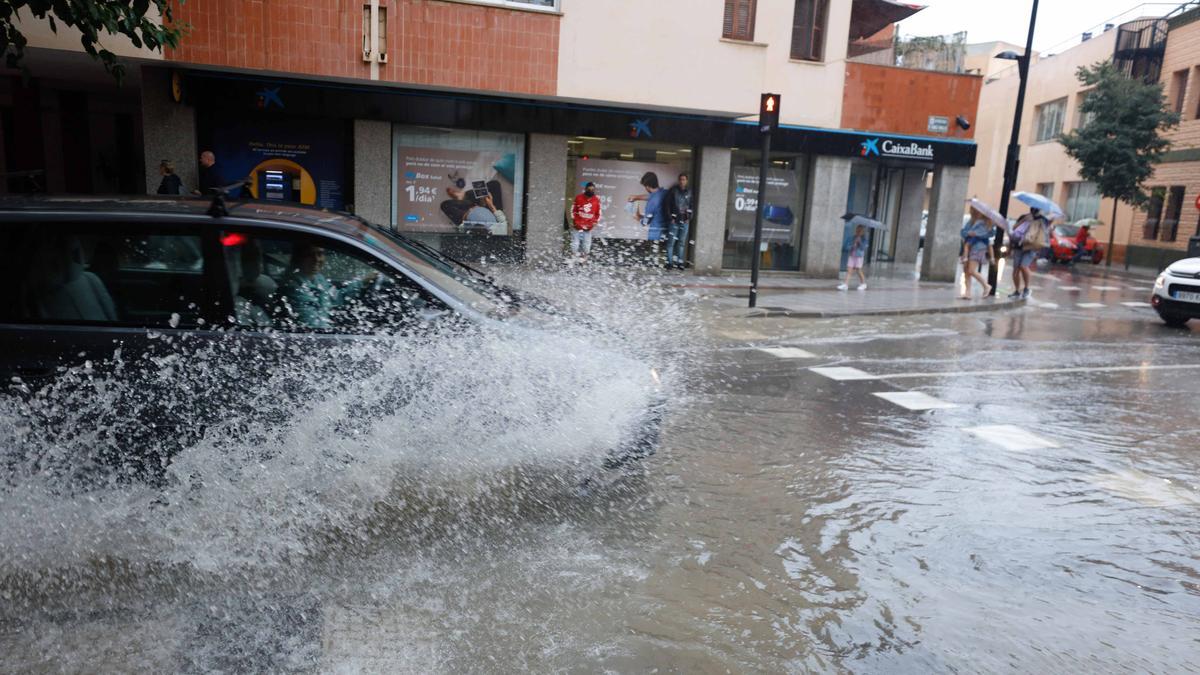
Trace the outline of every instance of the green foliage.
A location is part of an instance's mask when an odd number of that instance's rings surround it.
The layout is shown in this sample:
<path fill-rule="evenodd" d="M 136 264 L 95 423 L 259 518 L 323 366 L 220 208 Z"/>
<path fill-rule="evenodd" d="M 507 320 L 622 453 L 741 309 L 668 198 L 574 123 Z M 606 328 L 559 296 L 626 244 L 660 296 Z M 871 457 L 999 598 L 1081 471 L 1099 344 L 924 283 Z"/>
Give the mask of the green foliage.
<path fill-rule="evenodd" d="M 1085 125 L 1059 138 L 1068 155 L 1079 162 L 1081 178 L 1095 183 L 1102 196 L 1141 206 L 1149 199 L 1143 186 L 1170 147 L 1170 142 L 1159 134 L 1179 124 L 1179 116 L 1167 110 L 1162 85 L 1125 76 L 1108 61 L 1078 69 L 1077 78 L 1091 88 L 1079 110 L 1091 119 Z"/>
<path fill-rule="evenodd" d="M 22 17 L 47 20 L 52 31 L 57 33 L 60 24 L 81 31 L 80 43 L 86 53 L 102 62 L 106 70 L 120 83 L 126 70 L 114 54 L 100 43 L 102 34 L 127 36 L 137 48 L 145 47 L 153 51 L 159 51 L 165 46 L 175 48 L 187 27 L 174 25 L 172 13 L 173 0 L 0 0 L 0 50 L 4 53 L 8 67 L 25 69 L 22 62 L 27 41 L 19 26 Z"/>

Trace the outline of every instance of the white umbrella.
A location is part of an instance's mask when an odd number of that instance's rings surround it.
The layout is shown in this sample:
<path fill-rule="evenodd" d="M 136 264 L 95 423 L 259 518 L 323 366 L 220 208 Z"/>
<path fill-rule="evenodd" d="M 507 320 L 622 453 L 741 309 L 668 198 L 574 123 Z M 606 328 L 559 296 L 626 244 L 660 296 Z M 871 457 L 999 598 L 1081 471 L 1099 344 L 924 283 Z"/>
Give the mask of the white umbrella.
<path fill-rule="evenodd" d="M 871 229 L 888 229 L 888 226 L 877 220 L 871 219 L 864 216 L 851 213 L 847 213 L 841 217 L 846 221 L 846 228 L 854 227 L 858 225 L 862 225 Z"/>
<path fill-rule="evenodd" d="M 999 227 L 1007 229 L 1008 225 L 1006 218 L 988 204 L 976 198 L 971 198 L 968 202 L 969 206 L 977 211 L 984 216 L 994 224 Z"/>

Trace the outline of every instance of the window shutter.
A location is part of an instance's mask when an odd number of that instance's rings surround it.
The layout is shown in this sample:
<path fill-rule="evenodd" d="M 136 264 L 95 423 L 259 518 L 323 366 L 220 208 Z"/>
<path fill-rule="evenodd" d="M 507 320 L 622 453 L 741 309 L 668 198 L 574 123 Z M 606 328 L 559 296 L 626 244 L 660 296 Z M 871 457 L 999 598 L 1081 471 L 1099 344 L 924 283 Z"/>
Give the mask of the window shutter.
<path fill-rule="evenodd" d="M 725 0 L 722 36 L 729 39 L 752 41 L 754 36 L 754 22 L 756 6 L 756 0 Z"/>
<path fill-rule="evenodd" d="M 823 56 L 823 43 L 828 0 L 796 0 L 795 7 L 790 55 L 792 59 L 820 61 Z"/>

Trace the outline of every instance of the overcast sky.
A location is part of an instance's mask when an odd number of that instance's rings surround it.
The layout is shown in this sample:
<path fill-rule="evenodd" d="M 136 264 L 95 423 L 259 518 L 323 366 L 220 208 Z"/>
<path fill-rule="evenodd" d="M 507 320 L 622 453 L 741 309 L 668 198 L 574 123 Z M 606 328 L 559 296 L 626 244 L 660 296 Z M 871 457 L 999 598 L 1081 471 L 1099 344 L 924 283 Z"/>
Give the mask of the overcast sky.
<path fill-rule="evenodd" d="M 966 30 L 968 42 L 973 43 L 1000 40 L 1024 45 L 1032 0 L 904 0 L 908 2 L 924 4 L 926 8 L 900 24 L 900 32 L 905 35 L 941 35 Z M 1167 2 L 1138 2 L 1134 0 L 1040 0 L 1034 40 L 1034 50 L 1059 52 L 1077 42 L 1081 33 L 1118 17 L 1123 21 L 1143 15 L 1162 15 L 1180 4 Z"/>

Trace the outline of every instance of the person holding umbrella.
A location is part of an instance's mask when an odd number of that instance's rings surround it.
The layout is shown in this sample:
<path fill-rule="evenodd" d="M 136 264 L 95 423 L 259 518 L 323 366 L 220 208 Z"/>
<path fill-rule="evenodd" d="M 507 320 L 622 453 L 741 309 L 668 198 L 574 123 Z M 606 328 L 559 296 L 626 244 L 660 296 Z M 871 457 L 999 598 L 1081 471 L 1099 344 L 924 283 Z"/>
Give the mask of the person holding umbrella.
<path fill-rule="evenodd" d="M 964 271 L 964 289 L 958 299 L 971 299 L 971 278 L 977 280 L 983 289 L 982 296 L 986 298 L 990 293 L 991 288 L 979 270 L 984 261 L 994 264 L 994 253 L 989 243 L 993 228 L 982 212 L 973 205 L 969 208 L 970 219 L 961 232 L 962 242 L 960 253 Z"/>
<path fill-rule="evenodd" d="M 849 286 L 854 275 L 857 274 L 860 282 L 856 290 L 865 291 L 867 286 L 863 269 L 865 262 L 865 257 L 869 243 L 868 229 L 887 229 L 882 222 L 851 213 L 847 213 L 841 217 L 846 221 L 846 229 L 854 227 L 854 232 L 848 249 L 847 274 L 845 282 L 837 286 L 838 290 L 848 290 Z"/>
<path fill-rule="evenodd" d="M 1021 298 L 1029 298 L 1031 294 L 1032 266 L 1043 250 L 1049 246 L 1049 219 L 1043 212 L 1050 214 L 1050 218 L 1062 216 L 1062 209 L 1050 199 L 1038 193 L 1016 192 L 1013 197 L 1031 207 L 1029 213 L 1020 218 L 1010 232 L 1010 238 L 1012 245 L 1014 292 L 1007 297 L 1012 299 Z"/>

